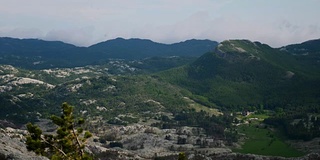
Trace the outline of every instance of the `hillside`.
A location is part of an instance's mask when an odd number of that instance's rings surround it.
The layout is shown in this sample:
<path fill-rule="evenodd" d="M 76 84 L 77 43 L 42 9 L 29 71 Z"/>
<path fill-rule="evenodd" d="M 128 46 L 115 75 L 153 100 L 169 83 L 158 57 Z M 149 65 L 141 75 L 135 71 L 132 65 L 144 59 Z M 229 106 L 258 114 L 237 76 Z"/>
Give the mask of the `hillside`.
<path fill-rule="evenodd" d="M 39 69 L 63 67 L 72 67 L 97 64 L 102 64 L 111 59 L 138 60 L 153 57 L 168 57 L 172 56 L 193 57 L 200 57 L 203 53 L 214 50 L 218 42 L 206 40 L 190 40 L 183 42 L 168 45 L 154 42 L 150 40 L 136 39 L 125 39 L 119 38 L 96 44 L 89 47 L 79 47 L 61 42 L 55 41 L 46 41 L 35 39 L 24 39 L 4 38 L 0 38 L 0 64 L 5 64 L 28 69 Z"/>
<path fill-rule="evenodd" d="M 285 50 L 291 53 L 298 54 L 302 54 L 315 53 L 319 53 L 320 49 L 320 39 L 314 39 L 316 40 L 311 40 L 298 44 L 293 44 L 285 46 L 280 48 L 281 49 Z"/>
<path fill-rule="evenodd" d="M 183 94 L 183 89 L 160 80 L 151 75 L 137 74 L 146 72 L 132 66 L 124 61 L 114 60 L 105 65 L 86 66 L 82 67 L 35 70 L 20 69 L 9 65 L 0 65 L 0 107 L 2 111 L 0 115 L 0 128 L 10 127 L 24 127 L 25 122 L 39 123 L 49 133 L 56 128 L 46 120 L 53 114 L 60 114 L 59 107 L 64 101 L 74 106 L 74 114 L 85 118 L 88 124 L 84 127 L 96 135 L 90 145 L 94 146 L 92 150 L 100 154 L 113 148 L 111 143 L 123 144 L 121 153 L 141 156 L 147 159 L 153 158 L 156 153 L 160 155 L 172 155 L 182 150 L 188 151 L 200 147 L 200 143 L 195 141 L 202 141 L 201 149 L 207 148 L 213 152 L 231 152 L 225 145 L 233 139 L 224 136 L 226 130 L 231 127 L 232 117 L 228 115 L 222 116 L 218 111 L 206 112 L 197 112 L 194 108 L 203 106 L 191 100 Z M 214 143 L 208 143 L 205 137 L 220 139 Z M 137 64 L 143 65 L 143 61 Z M 209 148 L 214 146 L 219 148 Z"/>
<path fill-rule="evenodd" d="M 317 73 L 317 76 L 319 76 L 320 58 L 320 39 L 315 39 L 317 40 L 312 40 L 308 41 L 298 44 L 294 44 L 286 46 L 280 48 L 280 50 L 293 54 L 297 61 L 299 61 L 303 67 L 308 68 L 308 70 L 314 73 Z"/>
<path fill-rule="evenodd" d="M 91 116 L 101 115 L 106 119 L 115 118 L 110 115 L 133 114 L 139 118 L 145 116 L 142 112 L 146 112 L 150 110 L 171 112 L 186 104 L 179 92 L 179 89 L 164 82 L 160 82 L 149 76 L 132 76 L 140 72 L 144 72 L 137 68 L 132 67 L 123 61 L 111 61 L 107 64 L 102 66 L 88 66 L 72 68 L 47 69 L 41 70 L 25 70 L 6 65 L 0 65 L 0 103 L 3 110 L 0 114 L 0 116 L 12 121 L 19 123 L 25 123 L 57 112 L 58 106 L 66 101 L 72 104 L 77 104 L 77 111 L 84 110 Z M 104 113 L 99 110 L 110 110 Z M 146 114 L 150 116 L 155 116 L 152 114 Z M 175 109 L 171 106 L 175 105 Z"/>
<path fill-rule="evenodd" d="M 247 40 L 230 40 L 220 43 L 214 52 L 208 52 L 189 65 L 184 66 L 161 72 L 157 74 L 159 78 L 186 89 L 191 92 L 185 92 L 190 98 L 199 103 L 211 108 L 217 108 L 225 112 L 244 111 L 250 111 L 256 113 L 263 113 L 267 110 L 270 112 L 264 122 L 279 128 L 282 134 L 291 139 L 298 139 L 309 140 L 320 136 L 320 105 L 320 77 L 319 60 L 319 51 L 313 50 L 309 54 L 303 53 L 298 56 L 297 49 L 289 50 L 273 48 L 267 45 L 256 42 L 251 42 Z M 298 48 L 302 45 L 294 45 L 287 48 Z"/>
<path fill-rule="evenodd" d="M 193 63 L 184 67 L 163 72 L 160 75 L 175 84 L 187 88 L 195 95 L 196 99 L 200 100 L 210 106 L 214 106 L 223 109 L 243 109 L 252 106 L 258 108 L 262 106 L 266 109 L 273 109 L 279 107 L 302 105 L 319 105 L 319 80 L 320 82 L 319 70 L 312 70 L 312 65 L 305 66 L 290 52 L 285 52 L 257 42 L 251 42 L 247 40 L 230 40 L 220 43 L 214 52 L 209 52 L 202 56 Z"/>

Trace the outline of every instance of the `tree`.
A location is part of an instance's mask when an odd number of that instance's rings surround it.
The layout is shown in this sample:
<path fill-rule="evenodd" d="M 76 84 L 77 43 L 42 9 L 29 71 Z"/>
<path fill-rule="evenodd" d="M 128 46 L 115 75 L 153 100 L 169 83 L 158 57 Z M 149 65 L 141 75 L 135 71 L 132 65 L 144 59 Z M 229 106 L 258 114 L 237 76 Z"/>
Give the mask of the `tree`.
<path fill-rule="evenodd" d="M 187 160 L 185 153 L 181 152 L 180 154 L 179 152 L 178 160 Z"/>
<path fill-rule="evenodd" d="M 58 126 L 58 128 L 55 135 L 43 134 L 42 130 L 37 126 L 30 123 L 27 124 L 27 129 L 29 133 L 26 138 L 27 149 L 34 152 L 39 155 L 46 156 L 53 160 L 89 160 L 93 158 L 84 151 L 86 140 L 93 135 L 88 131 L 84 131 L 80 126 L 84 123 L 84 119 L 80 118 L 76 121 L 73 115 L 73 107 L 69 105 L 66 102 L 62 104 L 62 114 L 60 117 L 53 115 L 51 118 L 52 122 Z"/>

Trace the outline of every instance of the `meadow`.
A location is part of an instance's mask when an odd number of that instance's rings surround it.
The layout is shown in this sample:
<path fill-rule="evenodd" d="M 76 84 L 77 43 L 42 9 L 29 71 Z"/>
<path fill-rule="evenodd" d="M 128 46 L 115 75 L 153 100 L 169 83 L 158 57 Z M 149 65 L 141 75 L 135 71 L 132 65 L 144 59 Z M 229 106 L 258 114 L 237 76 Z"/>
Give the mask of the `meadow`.
<path fill-rule="evenodd" d="M 240 149 L 235 149 L 232 151 L 242 153 L 248 153 L 262 155 L 274 156 L 289 157 L 297 157 L 302 156 L 305 154 L 301 152 L 293 148 L 293 147 L 286 143 L 273 131 L 272 130 L 262 126 L 260 126 L 257 124 L 244 124 L 239 126 L 238 131 L 241 134 L 245 135 L 244 143 L 243 144 Z"/>

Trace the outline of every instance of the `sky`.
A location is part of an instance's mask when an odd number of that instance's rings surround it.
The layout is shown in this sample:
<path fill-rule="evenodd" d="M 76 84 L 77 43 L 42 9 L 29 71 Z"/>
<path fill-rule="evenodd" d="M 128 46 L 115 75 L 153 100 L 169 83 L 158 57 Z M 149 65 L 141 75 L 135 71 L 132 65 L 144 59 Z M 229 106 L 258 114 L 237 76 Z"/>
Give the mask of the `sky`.
<path fill-rule="evenodd" d="M 258 41 L 268 44 L 273 47 L 278 47 L 290 44 L 303 42 L 308 40 L 320 38 L 320 0 L 0 0 L 0 37 L 29 38 L 36 38 L 46 40 L 57 40 L 73 44 L 79 46 L 89 46 L 96 43 L 119 37 L 126 38 L 133 38 L 150 39 L 153 41 L 168 44 L 183 41 L 190 39 L 207 39 L 214 40 L 219 42 L 230 39 L 248 39 L 252 41 Z"/>

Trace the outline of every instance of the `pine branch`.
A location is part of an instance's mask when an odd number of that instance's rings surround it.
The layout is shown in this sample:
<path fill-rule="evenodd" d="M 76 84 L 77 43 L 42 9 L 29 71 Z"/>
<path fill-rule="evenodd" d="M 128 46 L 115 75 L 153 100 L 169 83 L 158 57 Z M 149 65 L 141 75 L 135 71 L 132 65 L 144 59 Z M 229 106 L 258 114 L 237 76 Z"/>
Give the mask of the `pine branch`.
<path fill-rule="evenodd" d="M 75 132 L 73 125 L 72 126 L 72 132 L 75 138 L 76 138 L 77 144 L 79 148 L 79 150 L 81 157 L 82 157 L 84 153 L 82 149 L 81 148 L 81 142 L 80 142 L 78 137 Z"/>
<path fill-rule="evenodd" d="M 63 156 L 67 158 L 68 157 L 66 153 L 65 152 L 54 145 L 48 142 L 45 138 L 41 137 L 41 138 L 43 141 L 44 142 L 52 147 L 62 154 Z"/>
<path fill-rule="evenodd" d="M 78 146 L 78 150 L 82 159 L 82 156 L 83 158 L 84 152 L 81 147 L 81 142 L 80 142 L 78 137 L 75 131 L 73 121 L 71 121 L 71 129 L 72 133 L 76 140 Z M 73 113 L 71 111 L 70 116 L 71 118 Z"/>

